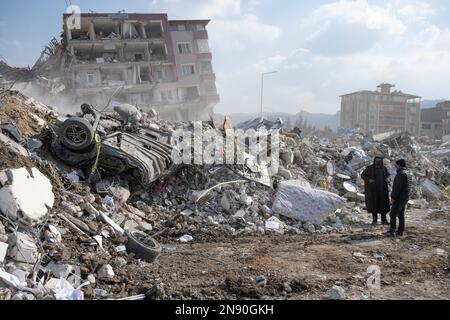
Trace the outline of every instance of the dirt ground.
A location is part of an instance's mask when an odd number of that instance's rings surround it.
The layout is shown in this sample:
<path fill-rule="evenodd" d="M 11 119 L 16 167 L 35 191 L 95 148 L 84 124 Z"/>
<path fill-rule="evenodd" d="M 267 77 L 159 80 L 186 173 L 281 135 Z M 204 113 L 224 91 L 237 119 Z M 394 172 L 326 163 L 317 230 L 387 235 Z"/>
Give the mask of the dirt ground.
<path fill-rule="evenodd" d="M 407 212 L 407 232 L 403 238 L 386 238 L 381 235 L 387 230 L 384 226 L 373 227 L 368 224 L 354 227 L 351 231 L 342 233 L 293 235 L 273 235 L 241 237 L 233 237 L 208 233 L 195 235 L 193 242 L 185 244 L 159 237 L 159 241 L 164 245 L 162 254 L 151 264 L 128 258 L 128 265 L 116 272 L 114 283 L 97 283 L 97 288 L 102 288 L 110 292 L 122 292 L 108 298 L 118 298 L 136 294 L 147 293 L 147 297 L 156 299 L 323 299 L 334 284 L 344 288 L 348 299 L 450 299 L 450 266 L 448 254 L 438 255 L 436 248 L 449 250 L 449 212 L 432 213 L 415 209 Z M 369 289 L 365 283 L 370 275 L 367 271 L 368 266 L 379 266 L 381 273 L 381 289 Z M 261 287 L 256 285 L 255 278 L 262 275 L 267 278 L 267 286 Z M 89 299 L 89 289 L 85 292 Z"/>

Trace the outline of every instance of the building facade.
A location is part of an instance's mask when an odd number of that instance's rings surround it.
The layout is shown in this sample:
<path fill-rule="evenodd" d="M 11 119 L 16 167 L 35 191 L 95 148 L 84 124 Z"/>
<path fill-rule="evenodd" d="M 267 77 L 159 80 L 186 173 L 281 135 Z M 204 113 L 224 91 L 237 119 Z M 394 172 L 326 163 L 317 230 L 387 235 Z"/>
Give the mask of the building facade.
<path fill-rule="evenodd" d="M 152 108 L 158 110 L 162 118 L 172 120 L 209 120 L 215 106 L 219 101 L 212 64 L 212 57 L 209 47 L 206 27 L 210 20 L 168 20 L 167 14 L 134 14 L 120 13 L 114 14 L 82 13 L 81 23 L 75 27 L 71 25 L 73 17 L 67 14 L 63 15 L 64 25 L 63 42 L 70 60 L 63 63 L 70 90 L 77 96 L 79 101 L 105 106 L 110 102 L 111 106 L 117 103 L 129 103 L 145 110 Z"/>
<path fill-rule="evenodd" d="M 379 133 L 393 131 L 406 131 L 416 135 L 420 134 L 420 114 L 421 97 L 414 95 L 404 93 L 400 91 L 391 91 L 391 88 L 395 85 L 384 83 L 377 86 L 377 90 L 373 91 L 363 90 L 341 96 L 341 105 L 340 126 L 344 128 L 359 128 L 368 133 Z"/>
<path fill-rule="evenodd" d="M 450 101 L 446 101 L 439 103 L 433 108 L 423 109 L 421 112 L 421 134 L 428 137 L 436 139 L 441 139 L 443 136 L 450 135 Z"/>

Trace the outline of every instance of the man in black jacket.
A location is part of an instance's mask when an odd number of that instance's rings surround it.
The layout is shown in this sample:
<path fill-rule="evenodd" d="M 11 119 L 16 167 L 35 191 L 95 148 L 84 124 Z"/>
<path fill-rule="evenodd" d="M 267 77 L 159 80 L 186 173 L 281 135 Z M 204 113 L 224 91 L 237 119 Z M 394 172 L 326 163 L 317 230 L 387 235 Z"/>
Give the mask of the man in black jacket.
<path fill-rule="evenodd" d="M 405 172 L 406 168 L 406 163 L 404 159 L 399 159 L 401 160 L 396 161 L 395 165 L 397 169 L 397 174 L 394 180 L 393 187 L 391 194 L 392 207 L 390 213 L 390 231 L 385 235 L 390 236 L 402 236 L 405 228 L 405 211 L 407 203 L 409 199 L 409 191 L 410 185 L 409 185 L 407 173 Z M 398 216 L 399 224 L 397 231 L 396 230 L 396 222 Z"/>

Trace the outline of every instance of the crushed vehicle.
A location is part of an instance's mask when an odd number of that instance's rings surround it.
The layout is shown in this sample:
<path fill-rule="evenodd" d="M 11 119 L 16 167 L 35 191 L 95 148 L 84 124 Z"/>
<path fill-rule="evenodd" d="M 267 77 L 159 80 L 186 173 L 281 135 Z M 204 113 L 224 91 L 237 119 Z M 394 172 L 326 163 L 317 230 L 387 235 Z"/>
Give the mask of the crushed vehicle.
<path fill-rule="evenodd" d="M 147 185 L 168 173 L 173 166 L 171 157 L 172 147 L 169 143 L 170 136 L 149 128 L 138 127 L 126 128 L 113 116 L 97 111 L 92 105 L 84 104 L 81 107 L 81 112 L 76 115 L 57 119 L 54 123 L 50 124 L 47 131 L 50 139 L 52 153 L 66 164 L 82 169 L 89 176 L 98 171 L 101 176 L 124 175 L 131 177 L 134 182 L 143 185 Z"/>

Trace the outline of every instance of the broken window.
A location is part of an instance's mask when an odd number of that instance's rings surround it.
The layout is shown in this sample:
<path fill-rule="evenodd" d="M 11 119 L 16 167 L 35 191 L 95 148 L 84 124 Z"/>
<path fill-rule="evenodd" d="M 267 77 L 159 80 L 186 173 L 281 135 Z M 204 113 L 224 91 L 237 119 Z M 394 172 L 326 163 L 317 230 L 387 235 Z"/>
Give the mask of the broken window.
<path fill-rule="evenodd" d="M 134 39 L 139 38 L 139 34 L 134 24 L 129 23 L 125 23 L 123 24 L 122 35 L 124 39 Z"/>
<path fill-rule="evenodd" d="M 178 49 L 180 54 L 190 54 L 192 53 L 191 44 L 188 42 L 184 42 L 186 43 L 178 43 Z"/>
<path fill-rule="evenodd" d="M 143 61 L 143 54 L 136 54 L 134 55 L 135 61 Z"/>
<path fill-rule="evenodd" d="M 188 64 L 190 65 L 182 65 L 182 72 L 183 76 L 187 76 L 194 75 L 195 73 L 195 69 L 193 64 Z"/>
<path fill-rule="evenodd" d="M 146 82 L 150 80 L 149 75 L 148 68 L 146 67 L 140 67 L 140 78 L 141 82 Z"/>
<path fill-rule="evenodd" d="M 162 23 L 160 22 L 151 22 L 147 24 L 145 28 L 147 37 L 150 38 L 162 38 L 163 32 L 162 27 Z"/>

